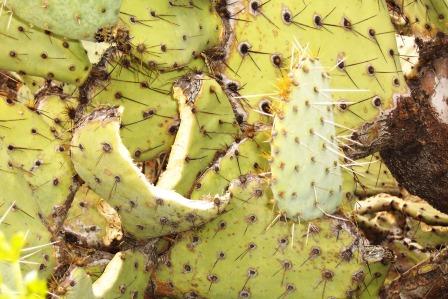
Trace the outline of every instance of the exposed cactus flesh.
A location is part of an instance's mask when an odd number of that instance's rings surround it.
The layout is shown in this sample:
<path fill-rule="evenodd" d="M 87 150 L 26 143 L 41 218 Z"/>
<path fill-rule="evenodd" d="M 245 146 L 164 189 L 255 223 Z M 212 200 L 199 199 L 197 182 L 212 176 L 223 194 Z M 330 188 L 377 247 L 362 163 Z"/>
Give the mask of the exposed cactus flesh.
<path fill-rule="evenodd" d="M 185 196 L 190 192 L 197 177 L 201 175 L 221 152 L 225 151 L 238 137 L 241 133 L 230 103 L 218 83 L 211 78 L 199 75 L 193 75 L 180 79 L 174 87 L 174 96 L 178 101 L 180 117 L 180 126 L 174 143 L 172 147 L 166 170 L 161 174 L 157 186 L 175 191 Z"/>
<path fill-rule="evenodd" d="M 122 221 L 123 231 L 139 239 L 154 237 L 190 229 L 210 220 L 218 215 L 229 200 L 226 196 L 214 198 L 210 195 L 202 200 L 188 200 L 176 192 L 157 187 L 149 183 L 133 162 L 128 151 L 123 144 L 119 136 L 120 118 L 120 109 L 100 109 L 85 118 L 76 128 L 72 142 L 72 159 L 77 172 L 97 194 L 101 196 L 117 210 Z"/>
<path fill-rule="evenodd" d="M 172 95 L 172 86 L 175 81 L 191 70 L 201 71 L 205 66 L 201 59 L 194 60 L 188 67 L 161 74 L 157 71 L 150 71 L 144 68 L 137 62 L 130 60 L 128 56 L 123 55 L 115 51 L 109 51 L 101 63 L 108 75 L 105 81 L 99 81 L 96 87 L 91 90 L 89 107 L 96 107 L 122 105 L 125 109 L 122 118 L 121 135 L 124 143 L 132 155 L 133 159 L 143 161 L 155 158 L 162 152 L 168 151 L 173 143 L 179 124 L 177 104 Z M 149 126 L 152 130 L 146 130 Z"/>
<path fill-rule="evenodd" d="M 117 242 L 121 240 L 123 236 L 121 229 L 121 221 L 117 213 L 107 202 L 92 191 L 87 186 L 83 185 L 77 192 L 65 219 L 63 227 L 65 232 L 75 236 L 81 244 L 85 246 L 101 248 L 110 246 L 113 242 Z"/>

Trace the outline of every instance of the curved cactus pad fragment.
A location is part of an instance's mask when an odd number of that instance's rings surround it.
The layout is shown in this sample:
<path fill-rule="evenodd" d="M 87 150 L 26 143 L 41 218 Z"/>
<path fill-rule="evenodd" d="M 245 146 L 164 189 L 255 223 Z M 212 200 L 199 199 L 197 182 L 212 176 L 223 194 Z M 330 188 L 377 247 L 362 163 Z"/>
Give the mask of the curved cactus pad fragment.
<path fill-rule="evenodd" d="M 275 199 L 280 210 L 286 213 L 287 217 L 295 221 L 315 219 L 327 213 L 334 213 L 342 201 L 342 173 L 339 165 L 340 155 L 336 137 L 336 133 L 331 98 L 328 93 L 329 87 L 329 79 L 318 61 L 307 58 L 301 58 L 288 77 L 281 79 L 287 87 L 282 102 L 275 115 L 272 133 L 271 154 L 272 187 Z"/>
<path fill-rule="evenodd" d="M 174 88 L 174 96 L 178 102 L 180 114 L 180 126 L 170 153 L 167 167 L 160 177 L 157 186 L 168 189 L 174 190 L 185 196 L 190 192 L 196 178 L 209 167 L 219 153 L 229 147 L 241 132 L 235 118 L 230 102 L 218 83 L 211 78 L 203 75 L 188 75 L 177 82 Z"/>
<path fill-rule="evenodd" d="M 138 0 L 124 0 L 120 11 L 121 19 L 129 33 L 131 52 L 144 63 L 153 68 L 160 69 L 172 69 L 187 64 L 204 50 L 217 45 L 223 32 L 222 22 L 218 15 L 213 12 L 213 2 L 206 0 L 197 0 L 193 1 L 183 0 L 146 2 Z"/>
<path fill-rule="evenodd" d="M 81 85 L 87 77 L 90 70 L 90 63 L 83 47 L 80 42 L 71 40 L 64 40 L 49 33 L 36 28 L 31 27 L 25 23 L 14 17 L 11 18 L 7 13 L 3 12 L 0 16 L 0 69 L 14 71 L 20 74 L 32 75 L 61 81 Z"/>
<path fill-rule="evenodd" d="M 128 151 L 123 144 L 119 134 L 121 109 L 110 108 L 97 110 L 80 122 L 75 130 L 72 142 L 72 160 L 76 170 L 82 179 L 86 181 L 90 188 L 107 201 L 117 210 L 122 221 L 123 230 L 139 239 L 155 237 L 175 232 L 187 230 L 209 221 L 218 215 L 222 207 L 226 205 L 228 200 L 226 196 L 213 198 L 209 196 L 203 200 L 188 200 L 176 192 L 157 187 L 148 182 L 144 176 L 133 162 Z"/>
<path fill-rule="evenodd" d="M 166 257 L 165 263 L 160 265 L 155 277 L 156 291 L 157 295 L 179 298 L 340 298 L 370 296 L 377 294 L 389 267 L 380 263 L 381 253 L 372 259 L 371 252 L 379 247 L 365 245 L 365 241 L 357 234 L 353 224 L 335 219 L 327 218 L 300 225 L 288 223 L 284 219 L 274 218 L 270 191 L 268 181 L 258 177 L 249 176 L 244 180 L 238 180 L 230 185 L 229 191 L 233 196 L 224 214 L 197 231 L 184 232 Z M 366 264 L 369 259 L 370 273 Z"/>
<path fill-rule="evenodd" d="M 80 40 L 93 40 L 98 30 L 104 27 L 112 27 L 117 21 L 122 0 L 53 0 L 49 1 L 35 0 L 7 0 L 6 3 L 7 7 L 11 9 L 14 15 L 31 24 L 40 28 L 68 38 Z"/>

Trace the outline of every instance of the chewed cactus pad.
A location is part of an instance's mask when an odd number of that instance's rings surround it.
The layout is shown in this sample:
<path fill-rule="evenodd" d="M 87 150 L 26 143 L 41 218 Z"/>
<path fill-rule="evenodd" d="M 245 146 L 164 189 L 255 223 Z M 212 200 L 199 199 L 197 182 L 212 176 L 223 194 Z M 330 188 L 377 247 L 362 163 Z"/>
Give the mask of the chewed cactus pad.
<path fill-rule="evenodd" d="M 214 162 L 221 152 L 226 150 L 238 137 L 241 133 L 230 103 L 218 83 L 211 78 L 201 75 L 193 75 L 180 79 L 174 87 L 174 96 L 178 101 L 180 116 L 180 124 L 178 133 L 172 147 L 166 170 L 161 174 L 157 186 L 174 190 L 185 196 L 192 190 L 195 179 L 200 175 Z"/>
<path fill-rule="evenodd" d="M 354 296 L 370 296 L 377 293 L 388 267 L 378 261 L 370 260 L 369 269 L 361 256 L 367 259 L 367 251 L 372 252 L 372 246 L 367 246 L 350 223 L 328 218 L 293 226 L 282 219 L 274 218 L 271 200 L 272 196 L 267 180 L 250 176 L 244 180 L 233 182 L 229 190 L 233 196 L 226 212 L 199 230 L 182 234 L 167 256 L 163 258 L 155 277 L 157 294 L 179 298 L 222 298 L 226 297 L 245 298 L 344 298 Z"/>
<path fill-rule="evenodd" d="M 123 230 L 128 234 L 138 239 L 149 238 L 191 229 L 218 216 L 228 201 L 228 196 L 205 196 L 203 200 L 190 200 L 173 191 L 152 185 L 144 176 L 133 162 L 119 135 L 121 109 L 110 108 L 97 110 L 83 119 L 75 130 L 72 142 L 72 161 L 77 172 L 90 188 L 107 201 L 118 213 L 122 221 Z"/>

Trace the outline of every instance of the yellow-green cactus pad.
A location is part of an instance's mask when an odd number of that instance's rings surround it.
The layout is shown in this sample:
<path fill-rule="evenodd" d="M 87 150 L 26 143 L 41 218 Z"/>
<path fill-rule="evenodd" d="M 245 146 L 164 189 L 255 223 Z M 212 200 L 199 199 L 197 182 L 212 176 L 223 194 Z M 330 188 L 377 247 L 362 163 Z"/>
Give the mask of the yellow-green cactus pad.
<path fill-rule="evenodd" d="M 208 48 L 218 45 L 223 31 L 222 21 L 214 11 L 213 2 L 206 0 L 197 0 L 193 1 L 183 0 L 165 1 L 161 0 L 146 2 L 138 0 L 123 0 L 120 14 L 120 18 L 125 28 L 129 33 L 131 53 L 152 69 L 172 69 L 187 64 L 195 57 Z"/>
<path fill-rule="evenodd" d="M 0 15 L 0 69 L 8 70 L 17 72 L 21 75 L 30 75 L 42 77 L 80 85 L 84 82 L 88 75 L 90 70 L 90 63 L 83 47 L 80 42 L 71 40 L 65 40 L 53 35 L 52 33 L 32 27 L 3 11 L 3 15 Z"/>
<path fill-rule="evenodd" d="M 5 2 L 8 8 L 12 10 L 13 14 L 17 16 L 26 22 L 45 30 L 73 39 L 82 40 L 94 40 L 96 32 L 103 27 L 112 27 L 118 20 L 120 6 L 122 0 L 77 0 L 73 1 L 59 0 L 44 1 L 40 0 L 9 0 Z"/>
<path fill-rule="evenodd" d="M 212 78 L 202 75 L 189 75 L 178 81 L 174 87 L 174 96 L 178 101 L 180 117 L 180 126 L 170 153 L 167 167 L 160 177 L 157 186 L 162 188 L 174 190 L 185 196 L 190 192 L 197 177 L 203 173 L 222 151 L 226 150 L 241 133 L 230 103 L 218 83 Z"/>
<path fill-rule="evenodd" d="M 231 145 L 223 157 L 221 157 L 195 181 L 194 188 L 191 194 L 191 199 L 197 199 L 209 194 L 221 194 L 229 185 L 231 181 L 252 173 L 253 174 L 267 172 L 269 171 L 268 157 L 270 149 L 268 141 L 269 137 L 266 131 L 261 131 L 251 138 L 247 137 Z"/>
<path fill-rule="evenodd" d="M 123 231 L 140 239 L 155 237 L 175 232 L 187 230 L 207 222 L 219 215 L 228 200 L 228 196 L 216 197 L 209 196 L 201 200 L 190 200 L 173 191 L 157 187 L 149 183 L 132 160 L 130 154 L 123 144 L 119 134 L 121 109 L 110 108 L 97 110 L 83 119 L 75 130 L 72 142 L 72 158 L 76 171 L 89 186 L 93 190 L 116 209 L 122 221 Z"/>
<path fill-rule="evenodd" d="M 22 103 L 0 98 L 0 170 L 0 178 L 7 176 L 11 173 L 21 176 L 29 185 L 33 193 L 34 201 L 37 205 L 39 214 L 47 221 L 51 222 L 61 216 L 59 211 L 71 197 L 75 190 L 73 179 L 75 174 L 68 154 L 69 146 L 54 136 L 50 127 L 43 119 L 45 113 L 28 107 Z"/>
<path fill-rule="evenodd" d="M 377 295 L 389 267 L 380 263 L 382 253 L 372 259 L 371 253 L 378 247 L 365 245 L 365 241 L 357 234 L 353 224 L 336 219 L 327 218 L 314 221 L 308 224 L 294 224 L 275 217 L 272 207 L 272 195 L 267 181 L 261 178 L 248 176 L 244 182 L 238 181 L 231 184 L 229 191 L 233 196 L 226 212 L 197 231 L 184 233 L 164 259 L 165 263 L 160 265 L 155 277 L 156 293 L 163 296 L 179 298 L 333 298 L 361 297 L 370 298 Z M 370 268 L 365 265 L 368 259 Z"/>
<path fill-rule="evenodd" d="M 228 6 L 233 37 L 227 47 L 229 55 L 223 63 L 214 64 L 216 71 L 221 73 L 230 93 L 238 92 L 241 96 L 236 98 L 241 104 L 246 113 L 246 118 L 249 123 L 270 121 L 266 114 L 270 115 L 270 103 L 275 102 L 279 91 L 274 88 L 277 78 L 287 75 L 292 61 L 298 56 L 292 54 L 293 44 L 298 43 L 313 56 L 319 58 L 322 65 L 328 69 L 330 77 L 331 96 L 340 106 L 340 112 L 336 111 L 335 119 L 340 124 L 350 128 L 355 128 L 367 121 L 373 120 L 381 110 L 389 108 L 393 105 L 393 94 L 405 91 L 405 82 L 401 73 L 395 38 L 395 31 L 390 19 L 385 1 L 323 0 L 306 0 L 302 1 L 290 0 L 277 1 L 243 0 L 238 2 L 232 1 Z M 338 133 L 348 134 L 345 128 L 339 128 Z"/>
<path fill-rule="evenodd" d="M 97 87 L 93 89 L 90 95 L 91 99 L 90 107 L 99 107 L 120 105 L 124 107 L 124 112 L 122 116 L 121 134 L 123 141 L 135 160 L 143 161 L 155 158 L 161 153 L 169 150 L 173 143 L 179 124 L 177 104 L 172 95 L 172 86 L 174 82 L 192 69 L 200 71 L 206 67 L 200 58 L 192 62 L 189 67 L 165 73 L 149 71 L 137 63 L 131 61 L 126 57 L 115 51 L 111 51 L 102 62 L 108 74 L 107 80 L 99 83 Z"/>

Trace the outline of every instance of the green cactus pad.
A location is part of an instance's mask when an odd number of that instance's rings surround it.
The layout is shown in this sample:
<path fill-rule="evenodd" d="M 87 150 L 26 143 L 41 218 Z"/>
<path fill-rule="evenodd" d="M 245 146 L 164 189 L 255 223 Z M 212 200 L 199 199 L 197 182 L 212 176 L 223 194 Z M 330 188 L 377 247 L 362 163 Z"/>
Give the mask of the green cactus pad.
<path fill-rule="evenodd" d="M 71 131 L 74 125 L 74 121 L 76 114 L 76 108 L 78 105 L 78 98 L 58 91 L 57 94 L 53 94 L 49 90 L 50 94 L 39 97 L 37 101 L 36 108 L 43 116 L 43 120 L 49 125 L 54 137 L 63 140 L 67 140 L 71 139 Z"/>
<path fill-rule="evenodd" d="M 95 299 L 92 288 L 92 282 L 91 277 L 87 274 L 83 268 L 76 267 L 70 270 L 69 269 L 69 274 L 67 278 L 62 282 L 60 288 L 65 290 L 65 293 L 59 298 L 68 299 L 77 299 L 81 298 L 86 299 Z"/>
<path fill-rule="evenodd" d="M 68 2 L 65 0 L 44 0 L 9 0 L 5 1 L 8 8 L 12 10 L 13 14 L 17 16 L 26 22 L 43 29 L 68 38 L 80 40 L 94 40 L 96 32 L 103 27 L 110 27 L 114 26 L 118 19 L 121 0 L 77 0 Z"/>
<path fill-rule="evenodd" d="M 52 272 L 55 262 L 56 254 L 52 245 L 52 236 L 40 218 L 39 207 L 32 191 L 28 184 L 23 178 L 22 174 L 17 174 L 2 167 L 0 171 L 0 178 L 2 183 L 2 187 L 0 195 L 0 201 L 2 204 L 0 208 L 0 214 L 4 218 L 0 225 L 0 230 L 9 239 L 18 232 L 22 232 L 26 234 L 24 247 L 28 250 L 22 252 L 23 257 L 27 256 L 21 264 L 22 271 L 25 273 L 36 270 L 41 278 L 47 278 Z"/>
<path fill-rule="evenodd" d="M 249 174 L 261 173 L 269 171 L 268 156 L 270 151 L 268 141 L 269 137 L 266 131 L 261 131 L 251 138 L 245 138 L 231 145 L 223 157 L 221 157 L 196 180 L 190 197 L 193 199 L 198 199 L 205 195 L 214 194 L 222 194 L 229 184 L 234 180 Z"/>
<path fill-rule="evenodd" d="M 218 15 L 213 12 L 213 2 L 206 0 L 197 0 L 193 2 L 185 0 L 143 2 L 139 0 L 124 0 L 120 13 L 120 18 L 129 34 L 131 53 L 152 69 L 172 69 L 187 64 L 195 57 L 199 56 L 201 52 L 218 44 L 223 31 L 222 22 Z"/>
<path fill-rule="evenodd" d="M 174 96 L 178 101 L 180 117 L 180 126 L 173 146 L 171 151 L 166 169 L 160 177 L 157 186 L 166 189 L 174 190 L 184 196 L 189 194 L 197 177 L 201 175 L 217 157 L 221 151 L 225 151 L 241 133 L 230 103 L 218 83 L 211 78 L 201 75 L 188 75 L 177 82 L 174 88 Z"/>
<path fill-rule="evenodd" d="M 230 94 L 241 94 L 241 97 L 233 97 L 240 102 L 249 123 L 271 121 L 266 115 L 271 113 L 269 106 L 278 98 L 279 91 L 274 88 L 277 79 L 287 74 L 291 65 L 291 60 L 298 57 L 291 55 L 294 43 L 298 43 L 314 57 L 318 57 L 331 76 L 330 85 L 333 90 L 331 98 L 337 103 L 341 102 L 341 111 L 336 113 L 336 122 L 348 128 L 355 128 L 367 121 L 371 121 L 384 109 L 391 108 L 393 94 L 405 91 L 405 82 L 400 70 L 400 64 L 395 39 L 395 32 L 390 20 L 385 0 L 373 1 L 334 0 L 329 1 L 313 0 L 298 1 L 294 0 L 274 1 L 244 0 L 228 4 L 230 23 L 233 28 L 231 43 L 227 45 L 228 57 L 224 62 L 216 61 L 212 64 L 217 72 L 220 72 Z M 338 132 L 348 134 L 342 126 Z"/>
<path fill-rule="evenodd" d="M 108 247 L 115 241 L 119 241 L 122 239 L 121 222 L 116 211 L 111 207 L 105 201 L 86 186 L 84 185 L 78 189 L 64 222 L 63 228 L 65 232 L 75 236 L 82 245 L 93 247 Z"/>
<path fill-rule="evenodd" d="M 37 210 L 44 219 L 50 223 L 62 216 L 60 211 L 75 190 L 75 185 L 73 181 L 74 171 L 68 153 L 68 145 L 55 138 L 50 127 L 43 119 L 43 114 L 28 107 L 22 103 L 0 98 L 0 167 L 4 172 L 0 173 L 2 177 L 12 173 L 22 176 L 30 186 L 33 192 L 34 200 L 39 208 Z"/>
<path fill-rule="evenodd" d="M 0 69 L 14 71 L 20 74 L 30 75 L 54 79 L 79 85 L 83 83 L 87 77 L 90 70 L 90 63 L 86 54 L 80 42 L 69 40 L 64 40 L 51 34 L 32 27 L 14 17 L 10 18 L 9 14 L 4 11 L 0 18 Z"/>
<path fill-rule="evenodd" d="M 179 123 L 176 101 L 172 97 L 172 86 L 175 81 L 191 69 L 200 70 L 204 69 L 205 65 L 200 59 L 196 59 L 188 67 L 165 73 L 160 73 L 146 70 L 138 63 L 132 61 L 112 49 L 101 62 L 109 75 L 107 81 L 99 82 L 98 86 L 91 91 L 91 102 L 89 107 L 115 106 L 120 105 L 124 107 L 124 112 L 122 118 L 121 135 L 125 145 L 131 153 L 133 158 L 138 161 L 143 161 L 155 158 L 161 153 L 169 150 L 173 144 Z"/>
<path fill-rule="evenodd" d="M 160 265 L 155 278 L 156 294 L 163 296 L 182 298 L 339 298 L 362 296 L 376 296 L 387 272 L 388 267 L 378 262 L 379 254 L 376 261 L 370 260 L 369 269 L 363 260 L 366 256 L 363 250 L 373 253 L 375 246 L 358 246 L 365 243 L 355 232 L 355 228 L 352 224 L 335 219 L 319 219 L 308 224 L 294 225 L 275 217 L 272 211 L 271 193 L 267 181 L 256 177 L 248 177 L 242 182 L 238 180 L 230 186 L 232 199 L 225 213 L 197 231 L 184 233 L 164 259 L 164 264 Z"/>
<path fill-rule="evenodd" d="M 328 93 L 329 85 L 329 79 L 318 61 L 303 57 L 294 68 L 288 79 L 290 86 L 290 94 L 285 97 L 276 112 L 272 131 L 271 156 L 272 187 L 275 199 L 280 210 L 285 213 L 287 217 L 297 222 L 303 220 L 311 220 L 322 216 L 326 213 L 334 213 L 340 205 L 342 198 L 342 183 L 343 183 L 340 158 L 341 154 L 336 140 L 336 133 L 332 106 L 325 105 L 331 99 Z"/>
<path fill-rule="evenodd" d="M 133 162 L 128 151 L 123 144 L 119 135 L 121 109 L 110 108 L 97 110 L 80 122 L 75 131 L 72 143 L 72 158 L 76 171 L 89 186 L 93 190 L 115 208 L 119 214 L 122 221 L 123 231 L 139 239 L 155 237 L 175 232 L 187 230 L 209 221 L 218 215 L 229 199 L 225 196 L 213 198 L 210 196 L 201 201 L 189 200 L 175 192 L 157 187 L 148 182 L 144 176 Z"/>

